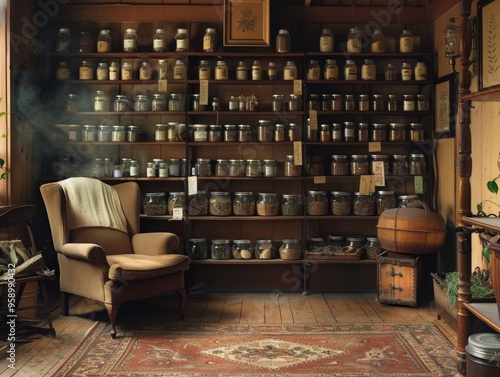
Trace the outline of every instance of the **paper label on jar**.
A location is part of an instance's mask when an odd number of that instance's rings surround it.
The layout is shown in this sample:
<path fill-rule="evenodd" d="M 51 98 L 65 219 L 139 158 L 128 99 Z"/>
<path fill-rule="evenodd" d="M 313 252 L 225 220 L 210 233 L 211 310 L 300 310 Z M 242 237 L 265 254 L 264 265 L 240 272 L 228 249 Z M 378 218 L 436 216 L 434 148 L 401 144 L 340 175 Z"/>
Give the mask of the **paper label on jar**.
<path fill-rule="evenodd" d="M 379 40 L 372 43 L 371 44 L 371 52 L 374 53 L 380 53 L 385 52 L 385 43 L 383 40 Z"/>
<path fill-rule="evenodd" d="M 124 39 L 123 42 L 124 50 L 127 51 L 134 50 L 136 47 L 136 41 L 133 39 Z"/>
<path fill-rule="evenodd" d="M 198 190 L 197 189 L 198 185 L 197 180 L 197 176 L 189 176 L 188 179 L 188 195 L 196 195 Z"/>
<path fill-rule="evenodd" d="M 370 153 L 377 152 L 381 152 L 381 142 L 369 142 L 368 147 Z"/>
<path fill-rule="evenodd" d="M 172 219 L 173 220 L 182 220 L 183 218 L 183 208 L 173 208 Z"/>
<path fill-rule="evenodd" d="M 157 38 L 159 39 L 153 39 L 153 47 L 154 51 L 161 51 L 166 49 L 166 47 L 163 39 L 161 38 Z"/>
<path fill-rule="evenodd" d="M 324 36 L 320 37 L 320 51 L 323 52 L 332 52 L 334 47 L 333 45 L 334 43 L 334 38 L 331 36 Z"/>
<path fill-rule="evenodd" d="M 105 41 L 98 41 L 97 44 L 97 52 L 109 52 L 110 50 L 110 46 L 109 42 Z"/>
<path fill-rule="evenodd" d="M 84 80 L 91 80 L 93 76 L 93 71 L 91 67 L 86 67 L 84 66 L 79 68 L 79 79 Z"/>
<path fill-rule="evenodd" d="M 373 168 L 373 172 L 372 172 L 375 176 L 375 186 L 385 186 L 385 179 L 384 162 L 382 161 L 373 161 L 372 164 Z"/>

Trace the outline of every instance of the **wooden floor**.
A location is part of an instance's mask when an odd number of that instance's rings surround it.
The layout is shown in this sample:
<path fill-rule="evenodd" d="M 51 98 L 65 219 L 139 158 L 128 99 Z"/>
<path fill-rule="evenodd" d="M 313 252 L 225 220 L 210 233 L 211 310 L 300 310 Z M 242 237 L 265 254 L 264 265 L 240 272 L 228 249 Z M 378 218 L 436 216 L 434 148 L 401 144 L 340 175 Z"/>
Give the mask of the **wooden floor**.
<path fill-rule="evenodd" d="M 184 321 L 191 323 L 249 323 L 253 324 L 278 323 L 384 322 L 388 323 L 407 322 L 435 322 L 453 344 L 456 336 L 449 327 L 437 320 L 433 304 L 416 308 L 401 306 L 384 305 L 378 302 L 376 293 L 312 293 L 308 295 L 297 293 L 202 293 L 188 295 Z M 4 359 L 0 361 L 0 376 L 34 377 L 51 376 L 70 353 L 72 348 L 85 334 L 88 329 L 98 320 L 106 321 L 107 317 L 101 304 L 83 299 L 72 298 L 71 303 L 70 316 L 66 317 L 61 316 L 59 306 L 53 312 L 53 323 L 57 333 L 57 338 L 43 336 L 17 348 L 15 370 L 8 368 L 8 361 Z M 151 316 L 151 320 L 179 321 L 176 310 L 176 300 L 174 296 L 141 303 L 128 303 L 129 307 L 123 307 L 118 316 L 118 327 L 120 319 L 126 319 L 133 304 L 134 315 L 144 315 Z"/>

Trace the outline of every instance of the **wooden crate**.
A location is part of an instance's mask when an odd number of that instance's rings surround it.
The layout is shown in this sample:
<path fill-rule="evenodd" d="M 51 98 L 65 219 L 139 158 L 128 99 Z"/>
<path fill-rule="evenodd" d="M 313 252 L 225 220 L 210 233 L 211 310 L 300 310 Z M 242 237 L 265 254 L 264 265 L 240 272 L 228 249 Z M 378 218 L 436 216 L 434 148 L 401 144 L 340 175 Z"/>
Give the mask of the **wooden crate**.
<path fill-rule="evenodd" d="M 417 288 L 421 279 L 423 265 L 419 257 L 413 258 L 402 258 L 388 257 L 381 255 L 377 260 L 378 296 L 378 301 L 382 303 L 396 305 L 412 306 L 416 307 L 418 303 L 417 296 Z"/>

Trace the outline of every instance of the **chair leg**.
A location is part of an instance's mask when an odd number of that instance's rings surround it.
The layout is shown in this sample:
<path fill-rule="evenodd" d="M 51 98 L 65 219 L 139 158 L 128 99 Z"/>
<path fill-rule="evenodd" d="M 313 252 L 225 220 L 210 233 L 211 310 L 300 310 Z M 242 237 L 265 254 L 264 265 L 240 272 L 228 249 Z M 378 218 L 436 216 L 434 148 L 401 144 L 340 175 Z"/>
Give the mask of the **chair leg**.
<path fill-rule="evenodd" d="M 64 316 L 68 316 L 69 314 L 69 294 L 65 292 L 61 292 L 61 305 L 62 315 Z"/>
<path fill-rule="evenodd" d="M 112 329 L 111 329 L 110 333 L 112 338 L 115 339 L 116 337 L 116 317 L 120 307 L 121 307 L 121 303 L 116 304 L 106 303 L 105 302 L 105 306 L 107 310 L 110 320 Z"/>
<path fill-rule="evenodd" d="M 187 296 L 185 288 L 180 290 L 177 290 L 176 293 L 178 296 L 179 301 L 178 306 L 180 320 L 184 318 L 184 313 L 186 297 Z"/>

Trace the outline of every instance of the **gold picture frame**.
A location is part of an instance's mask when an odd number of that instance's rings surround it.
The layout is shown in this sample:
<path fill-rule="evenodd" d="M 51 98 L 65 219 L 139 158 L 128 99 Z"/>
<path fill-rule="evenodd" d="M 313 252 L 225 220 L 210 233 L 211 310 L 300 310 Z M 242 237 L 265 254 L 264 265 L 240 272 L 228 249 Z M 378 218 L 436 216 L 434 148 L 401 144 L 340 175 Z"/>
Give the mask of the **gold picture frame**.
<path fill-rule="evenodd" d="M 223 42 L 224 46 L 270 46 L 270 0 L 224 0 L 224 5 Z"/>

